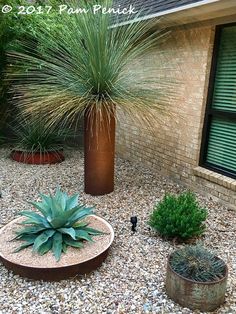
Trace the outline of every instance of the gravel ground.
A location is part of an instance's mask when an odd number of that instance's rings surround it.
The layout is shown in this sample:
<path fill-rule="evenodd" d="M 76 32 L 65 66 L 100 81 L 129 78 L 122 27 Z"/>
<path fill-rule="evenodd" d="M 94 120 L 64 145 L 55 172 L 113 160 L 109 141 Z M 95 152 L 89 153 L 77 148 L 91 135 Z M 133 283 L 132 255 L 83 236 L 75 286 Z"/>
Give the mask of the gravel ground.
<path fill-rule="evenodd" d="M 180 192 L 184 188 L 161 176 L 153 175 L 150 170 L 142 168 L 140 164 L 133 164 L 118 158 L 116 162 L 116 188 L 114 193 L 105 196 L 95 197 L 83 194 L 83 162 L 82 153 L 78 151 L 69 152 L 65 161 L 59 165 L 43 166 L 33 166 L 17 163 L 8 159 L 9 149 L 0 149 L 0 180 L 2 180 L 2 197 L 0 201 L 0 226 L 4 225 L 16 217 L 18 212 L 27 208 L 26 201 L 37 199 L 38 191 L 47 193 L 49 189 L 54 190 L 58 184 L 65 190 L 71 193 L 80 192 L 82 200 L 88 205 L 96 205 L 96 212 L 111 223 L 115 232 L 115 240 L 108 258 L 100 269 L 85 277 L 78 277 L 56 283 L 33 281 L 21 278 L 8 271 L 0 264 L 0 314 L 17 313 L 32 314 L 54 313 L 69 314 L 92 313 L 118 313 L 122 314 L 131 313 L 198 313 L 181 307 L 171 301 L 165 294 L 164 284 L 166 261 L 167 256 L 177 245 L 164 241 L 150 231 L 147 225 L 149 215 L 155 203 L 162 198 L 165 192 Z M 217 254 L 226 261 L 229 267 L 229 276 L 226 303 L 216 313 L 236 313 L 236 248 L 235 243 L 236 227 L 236 213 L 205 197 L 198 195 L 199 201 L 209 208 L 209 216 L 207 222 L 207 230 L 202 240 L 203 244 L 210 249 L 214 249 Z M 139 220 L 137 233 L 132 234 L 129 220 L 131 215 L 137 215 Z"/>

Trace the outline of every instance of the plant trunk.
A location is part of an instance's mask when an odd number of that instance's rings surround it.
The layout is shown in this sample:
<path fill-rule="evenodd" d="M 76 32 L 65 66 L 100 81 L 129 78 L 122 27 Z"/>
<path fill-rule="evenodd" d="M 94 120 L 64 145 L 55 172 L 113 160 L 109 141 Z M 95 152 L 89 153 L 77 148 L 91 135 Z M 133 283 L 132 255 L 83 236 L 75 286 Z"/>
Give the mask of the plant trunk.
<path fill-rule="evenodd" d="M 84 149 L 85 193 L 93 195 L 104 195 L 113 192 L 114 188 L 114 167 L 115 145 L 115 109 L 109 112 L 103 107 L 99 109 L 93 108 L 86 111 L 84 117 Z"/>

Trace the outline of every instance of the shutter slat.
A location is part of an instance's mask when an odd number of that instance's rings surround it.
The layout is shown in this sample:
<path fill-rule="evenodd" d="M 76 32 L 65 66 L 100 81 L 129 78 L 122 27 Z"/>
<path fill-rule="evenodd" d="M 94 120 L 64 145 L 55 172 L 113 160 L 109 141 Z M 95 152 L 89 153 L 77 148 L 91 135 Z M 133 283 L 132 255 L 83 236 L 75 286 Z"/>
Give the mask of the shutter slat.
<path fill-rule="evenodd" d="M 227 91 L 228 90 L 224 90 L 220 91 L 216 90 L 215 93 L 215 97 L 221 98 L 224 99 L 228 97 L 228 98 L 232 98 L 232 96 L 236 98 L 236 89 L 235 91 L 231 90 Z"/>
<path fill-rule="evenodd" d="M 221 118 L 213 118 L 210 129 L 208 145 L 207 160 L 209 163 L 224 167 L 224 168 L 236 171 L 236 122 L 232 120 L 233 121 L 227 120 L 225 121 Z"/>
<path fill-rule="evenodd" d="M 218 105 L 227 107 L 227 105 L 232 107 L 232 109 L 235 108 L 236 110 L 236 101 L 232 101 L 228 99 L 217 99 L 217 97 L 215 97 L 214 102 L 214 107 L 217 107 Z"/>
<path fill-rule="evenodd" d="M 236 26 L 230 26 L 222 29 L 215 78 L 212 104 L 212 108 L 225 112 L 236 112 Z M 220 118 L 213 115 L 210 125 L 206 161 L 213 165 L 222 167 L 230 171 L 236 172 L 236 121 L 230 118 L 226 118 L 222 115 Z"/>

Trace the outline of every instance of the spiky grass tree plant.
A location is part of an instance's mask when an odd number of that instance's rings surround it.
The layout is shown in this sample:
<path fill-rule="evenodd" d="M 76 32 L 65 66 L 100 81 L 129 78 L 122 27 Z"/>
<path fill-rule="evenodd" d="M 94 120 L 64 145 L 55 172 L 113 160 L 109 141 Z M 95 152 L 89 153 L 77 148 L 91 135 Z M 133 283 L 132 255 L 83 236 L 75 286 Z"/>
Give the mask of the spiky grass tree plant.
<path fill-rule="evenodd" d="M 163 32 L 153 32 L 151 23 L 135 22 L 122 27 L 111 27 L 111 15 L 104 14 L 100 11 L 94 14 L 93 6 L 97 1 L 80 1 L 79 6 L 87 10 L 87 14 L 71 14 L 64 13 L 59 16 L 60 24 L 63 24 L 63 28 L 57 29 L 43 28 L 37 32 L 37 49 L 29 42 L 21 40 L 22 53 L 10 52 L 10 60 L 17 69 L 14 75 L 15 84 L 20 92 L 17 99 L 25 113 L 36 114 L 43 111 L 50 125 L 61 119 L 69 120 L 78 119 L 79 114 L 84 116 L 85 158 L 85 192 L 94 195 L 100 195 L 112 192 L 114 187 L 114 165 L 115 131 L 116 120 L 120 118 L 116 111 L 121 111 L 142 124 L 146 123 L 150 125 L 151 117 L 156 116 L 155 111 L 161 112 L 165 107 L 166 103 L 162 96 L 165 92 L 162 87 L 167 87 L 166 83 L 155 85 L 154 76 L 146 75 L 150 69 L 143 69 L 143 73 L 135 73 L 133 68 L 140 57 L 144 55 L 158 43 L 158 38 L 163 37 Z M 112 7 L 112 1 L 106 0 L 102 2 L 103 7 Z M 70 6 L 78 7 L 78 2 L 70 1 Z"/>

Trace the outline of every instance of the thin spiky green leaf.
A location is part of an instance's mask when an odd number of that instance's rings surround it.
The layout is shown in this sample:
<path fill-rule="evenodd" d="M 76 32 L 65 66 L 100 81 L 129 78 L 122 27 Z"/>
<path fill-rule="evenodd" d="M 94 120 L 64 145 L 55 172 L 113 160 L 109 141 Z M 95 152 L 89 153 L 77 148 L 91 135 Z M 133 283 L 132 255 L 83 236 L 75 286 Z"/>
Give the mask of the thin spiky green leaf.
<path fill-rule="evenodd" d="M 71 15 L 63 14 L 55 18 L 55 23 L 60 23 L 64 27 L 50 29 L 39 27 L 36 34 L 37 45 L 22 38 L 20 42 L 21 52 L 13 51 L 9 53 L 10 64 L 14 64 L 16 71 L 12 72 L 12 66 L 8 71 L 11 78 L 14 82 L 15 89 L 21 91 L 18 97 L 19 105 L 27 116 L 41 112 L 51 127 L 62 119 L 70 123 L 80 115 L 94 107 L 99 112 L 100 107 L 106 108 L 107 113 L 114 115 L 114 107 L 126 114 L 133 120 L 144 123 L 148 126 L 152 126 L 151 120 L 162 122 L 162 114 L 168 107 L 171 97 L 176 99 L 177 93 L 175 86 L 170 79 L 157 76 L 152 63 L 146 65 L 142 70 L 132 71 L 139 58 L 146 55 L 167 37 L 169 32 L 158 29 L 154 31 L 153 22 L 136 20 L 123 27 L 110 27 L 110 14 L 92 14 L 91 5 L 97 1 L 81 1 L 83 6 L 90 9 L 87 14 L 77 14 Z M 111 7 L 111 1 L 103 0 L 103 6 Z M 78 6 L 77 2 L 72 0 L 69 4 Z M 122 115 L 117 115 L 116 119 L 123 119 Z"/>

